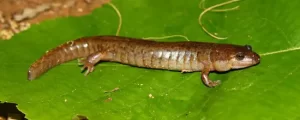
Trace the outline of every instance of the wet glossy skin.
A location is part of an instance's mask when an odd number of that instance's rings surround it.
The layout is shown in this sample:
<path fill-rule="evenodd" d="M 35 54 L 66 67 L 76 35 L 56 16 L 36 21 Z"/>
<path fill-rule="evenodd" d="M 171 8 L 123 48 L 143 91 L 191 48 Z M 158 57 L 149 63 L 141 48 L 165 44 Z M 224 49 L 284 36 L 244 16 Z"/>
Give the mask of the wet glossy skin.
<path fill-rule="evenodd" d="M 83 61 L 84 67 L 82 68 L 87 68 L 85 75 L 93 71 L 95 64 L 100 61 L 108 61 L 117 62 L 134 66 L 158 69 L 174 70 L 184 72 L 190 72 L 201 71 L 201 77 L 204 84 L 210 87 L 214 87 L 220 83 L 220 81 L 211 81 L 208 77 L 209 72 L 214 71 L 227 71 L 231 69 L 238 69 L 252 66 L 257 64 L 261 61 L 259 55 L 252 51 L 251 46 L 242 46 L 227 44 L 220 44 L 196 42 L 158 42 L 147 40 L 113 36 L 96 36 L 94 37 L 87 37 L 72 41 L 71 41 L 49 51 L 34 63 L 30 66 L 28 73 L 28 79 L 31 80 L 35 79 L 53 67 L 68 61 L 80 58 L 87 58 Z"/>

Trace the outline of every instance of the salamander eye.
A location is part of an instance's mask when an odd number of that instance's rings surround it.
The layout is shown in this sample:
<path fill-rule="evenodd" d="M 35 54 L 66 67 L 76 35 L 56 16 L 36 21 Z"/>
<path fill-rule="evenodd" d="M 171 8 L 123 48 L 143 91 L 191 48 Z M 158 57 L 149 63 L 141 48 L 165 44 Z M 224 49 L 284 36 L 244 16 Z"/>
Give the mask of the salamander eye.
<path fill-rule="evenodd" d="M 252 47 L 249 45 L 245 45 L 245 46 L 248 50 L 252 50 Z"/>
<path fill-rule="evenodd" d="M 246 57 L 245 56 L 243 52 L 238 52 L 235 57 L 236 57 L 237 60 L 242 60 Z"/>

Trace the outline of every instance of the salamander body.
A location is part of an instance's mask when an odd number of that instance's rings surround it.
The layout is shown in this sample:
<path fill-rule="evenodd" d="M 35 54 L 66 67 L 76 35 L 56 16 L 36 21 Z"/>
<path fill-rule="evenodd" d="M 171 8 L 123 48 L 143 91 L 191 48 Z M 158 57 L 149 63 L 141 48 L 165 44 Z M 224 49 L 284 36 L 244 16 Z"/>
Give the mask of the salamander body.
<path fill-rule="evenodd" d="M 100 61 L 107 61 L 116 62 L 133 66 L 157 69 L 174 70 L 184 72 L 192 72 L 201 71 L 201 78 L 205 85 L 209 87 L 213 87 L 218 85 L 221 81 L 212 81 L 208 78 L 208 74 L 213 71 L 221 72 L 253 66 L 260 62 L 260 56 L 252 50 L 251 46 L 247 45 L 244 46 L 228 44 L 221 44 L 201 42 L 160 42 L 149 40 L 116 36 L 95 36 L 91 37 L 85 37 L 65 43 L 47 52 L 30 66 L 28 73 L 28 79 L 33 80 L 35 79 L 52 68 L 58 65 L 75 59 L 84 58 L 82 62 L 84 64 L 83 68 L 87 70 L 85 74 L 86 75 L 94 70 L 94 65 Z"/>

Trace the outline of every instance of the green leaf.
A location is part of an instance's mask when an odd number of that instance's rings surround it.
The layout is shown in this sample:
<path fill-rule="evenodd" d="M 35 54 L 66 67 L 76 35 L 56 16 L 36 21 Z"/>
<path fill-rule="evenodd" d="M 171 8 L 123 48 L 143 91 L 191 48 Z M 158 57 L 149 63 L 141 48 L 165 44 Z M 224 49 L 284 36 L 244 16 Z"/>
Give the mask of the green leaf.
<path fill-rule="evenodd" d="M 203 10 L 198 7 L 200 1 L 144 0 L 128 0 L 124 1 L 116 0 L 112 2 L 121 11 L 123 23 L 120 35 L 139 38 L 146 37 L 176 35 L 183 35 L 194 41 L 205 41 L 221 43 L 244 44 L 251 44 L 253 49 L 262 55 L 261 64 L 247 69 L 233 71 L 222 74 L 212 73 L 209 77 L 214 80 L 221 79 L 223 84 L 215 88 L 207 88 L 201 83 L 199 73 L 185 73 L 138 68 L 116 63 L 102 63 L 96 66 L 95 71 L 85 78 L 81 72 L 75 60 L 53 68 L 38 79 L 31 82 L 27 80 L 27 70 L 32 63 L 48 50 L 68 41 L 84 36 L 107 35 L 115 35 L 118 25 L 118 17 L 112 7 L 106 5 L 96 10 L 92 14 L 82 17 L 72 17 L 46 21 L 38 25 L 34 25 L 29 30 L 15 36 L 11 41 L 0 41 L 0 58 L 1 62 L 0 77 L 0 100 L 17 103 L 20 110 L 26 114 L 26 118 L 31 120 L 66 119 L 71 119 L 78 114 L 86 116 L 90 119 L 174 119 L 229 119 L 233 120 L 262 119 L 299 119 L 300 102 L 299 93 L 300 73 L 299 66 L 300 32 L 299 1 L 295 0 L 286 1 L 282 0 L 244 0 L 222 8 L 227 8 L 238 5 L 240 9 L 229 12 L 209 12 L 204 15 L 202 20 L 206 28 L 213 33 L 218 33 L 219 36 L 229 36 L 227 40 L 216 40 L 206 34 L 198 24 L 198 16 Z M 214 1 L 205 1 L 205 7 L 224 2 L 219 0 Z M 165 41 L 184 41 L 185 39 L 179 37 L 167 39 Z M 110 93 L 103 93 L 118 87 L 120 90 Z M 113 99 L 107 103 L 108 97 Z"/>

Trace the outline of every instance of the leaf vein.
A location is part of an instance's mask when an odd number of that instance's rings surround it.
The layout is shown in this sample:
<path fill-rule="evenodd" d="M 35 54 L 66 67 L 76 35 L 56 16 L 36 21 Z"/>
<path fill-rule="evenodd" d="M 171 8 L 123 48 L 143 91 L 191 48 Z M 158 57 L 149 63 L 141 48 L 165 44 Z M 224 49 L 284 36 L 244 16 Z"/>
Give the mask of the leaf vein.
<path fill-rule="evenodd" d="M 265 56 L 270 55 L 283 53 L 288 52 L 300 50 L 300 47 L 292 47 L 294 48 L 284 49 L 286 50 L 281 50 L 270 52 L 260 54 L 261 56 Z"/>

